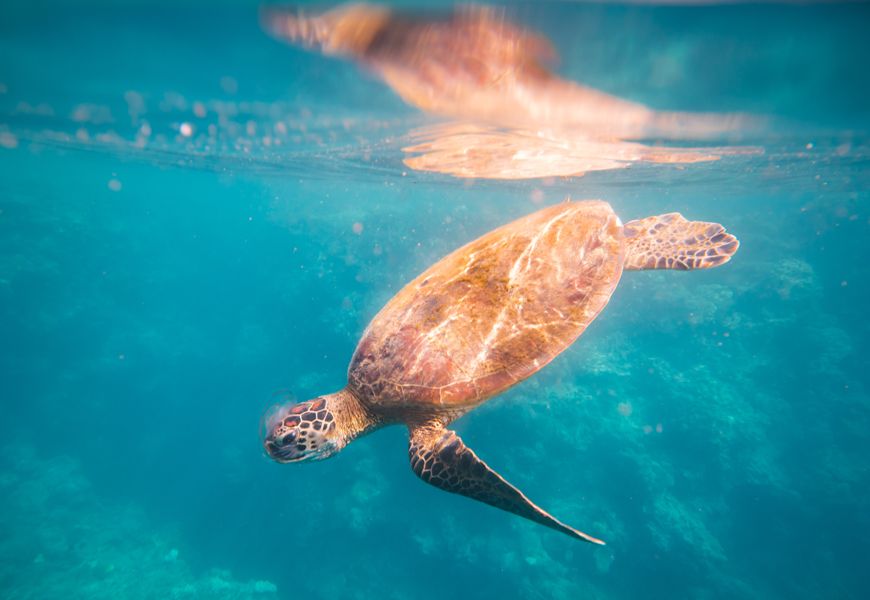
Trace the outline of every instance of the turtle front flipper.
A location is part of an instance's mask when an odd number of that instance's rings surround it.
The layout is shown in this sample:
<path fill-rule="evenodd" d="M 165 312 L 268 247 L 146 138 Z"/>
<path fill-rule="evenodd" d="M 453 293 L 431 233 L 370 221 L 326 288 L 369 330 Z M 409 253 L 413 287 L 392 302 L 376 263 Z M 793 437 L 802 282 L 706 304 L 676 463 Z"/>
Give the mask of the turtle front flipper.
<path fill-rule="evenodd" d="M 528 499 L 525 495 L 494 471 L 471 450 L 467 447 L 456 433 L 436 423 L 410 428 L 411 435 L 409 453 L 412 470 L 424 481 L 446 491 L 463 495 L 515 514 L 583 541 L 604 545 L 603 541 L 588 535 L 560 522 Z"/>
<path fill-rule="evenodd" d="M 710 268 L 726 263 L 739 248 L 739 243 L 734 236 L 726 232 L 724 227 L 717 223 L 689 221 L 678 213 L 663 214 L 625 223 L 624 230 L 626 249 L 624 266 L 626 270 L 666 269 L 684 270 Z"/>

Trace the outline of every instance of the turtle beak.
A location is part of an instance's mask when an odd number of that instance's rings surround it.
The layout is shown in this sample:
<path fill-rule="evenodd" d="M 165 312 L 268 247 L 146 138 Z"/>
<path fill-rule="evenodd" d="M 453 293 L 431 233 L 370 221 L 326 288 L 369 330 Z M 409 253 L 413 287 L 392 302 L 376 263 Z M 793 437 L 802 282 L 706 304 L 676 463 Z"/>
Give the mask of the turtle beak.
<path fill-rule="evenodd" d="M 278 462 L 283 463 L 295 462 L 304 458 L 304 453 L 298 450 L 294 442 L 298 434 L 297 429 L 293 429 L 277 440 L 272 434 L 264 441 L 264 448 L 271 458 Z"/>

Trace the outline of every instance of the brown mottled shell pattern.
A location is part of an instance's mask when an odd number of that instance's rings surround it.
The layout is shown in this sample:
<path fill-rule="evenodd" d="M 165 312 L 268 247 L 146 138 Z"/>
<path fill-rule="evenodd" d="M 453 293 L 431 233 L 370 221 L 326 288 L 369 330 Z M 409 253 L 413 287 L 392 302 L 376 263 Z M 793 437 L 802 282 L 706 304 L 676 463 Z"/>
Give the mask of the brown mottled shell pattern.
<path fill-rule="evenodd" d="M 535 213 L 493 231 L 448 255 L 407 285 L 375 316 L 359 343 L 349 369 L 349 385 L 365 403 L 381 411 L 417 409 L 435 415 L 441 409 L 447 412 L 463 412 L 535 373 L 575 341 L 607 303 L 622 273 L 624 256 L 622 225 L 608 204 L 600 201 L 566 202 Z"/>

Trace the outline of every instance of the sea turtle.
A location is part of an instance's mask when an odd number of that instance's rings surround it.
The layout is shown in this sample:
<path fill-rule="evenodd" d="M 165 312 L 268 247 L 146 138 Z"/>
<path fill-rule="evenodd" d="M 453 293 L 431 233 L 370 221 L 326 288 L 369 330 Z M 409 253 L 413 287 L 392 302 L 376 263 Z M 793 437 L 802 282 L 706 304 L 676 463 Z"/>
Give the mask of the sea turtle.
<path fill-rule="evenodd" d="M 415 474 L 438 488 L 473 498 L 588 542 L 604 543 L 559 521 L 540 508 L 483 462 L 447 425 L 459 417 L 538 371 L 576 340 L 607 303 L 624 270 L 710 268 L 727 262 L 738 247 L 738 241 L 719 224 L 688 221 L 676 212 L 622 223 L 608 203 L 601 201 L 570 201 L 547 207 L 494 230 L 456 250 L 426 270 L 392 298 L 367 327 L 352 358 L 344 390 L 280 409 L 268 420 L 264 445 L 269 456 L 281 463 L 332 457 L 352 440 L 387 424 L 406 424 L 410 432 L 410 463 Z"/>

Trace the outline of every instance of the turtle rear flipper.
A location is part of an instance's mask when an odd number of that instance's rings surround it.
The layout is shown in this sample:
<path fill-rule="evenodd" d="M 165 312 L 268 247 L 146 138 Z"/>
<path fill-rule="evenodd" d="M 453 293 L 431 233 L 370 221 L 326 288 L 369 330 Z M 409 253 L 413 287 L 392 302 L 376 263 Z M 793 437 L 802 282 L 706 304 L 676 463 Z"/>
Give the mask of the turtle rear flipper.
<path fill-rule="evenodd" d="M 463 495 L 515 514 L 583 541 L 604 545 L 603 541 L 588 535 L 560 522 L 535 504 L 478 458 L 474 452 L 464 444 L 456 433 L 435 423 L 411 428 L 410 446 L 409 451 L 412 470 L 424 481 L 446 491 Z"/>
<path fill-rule="evenodd" d="M 722 225 L 715 223 L 687 221 L 680 213 L 669 213 L 628 222 L 624 227 L 626 249 L 624 269 L 629 270 L 662 269 L 686 270 L 710 268 L 726 263 L 739 248 L 739 243 L 734 236 L 726 232 Z"/>

